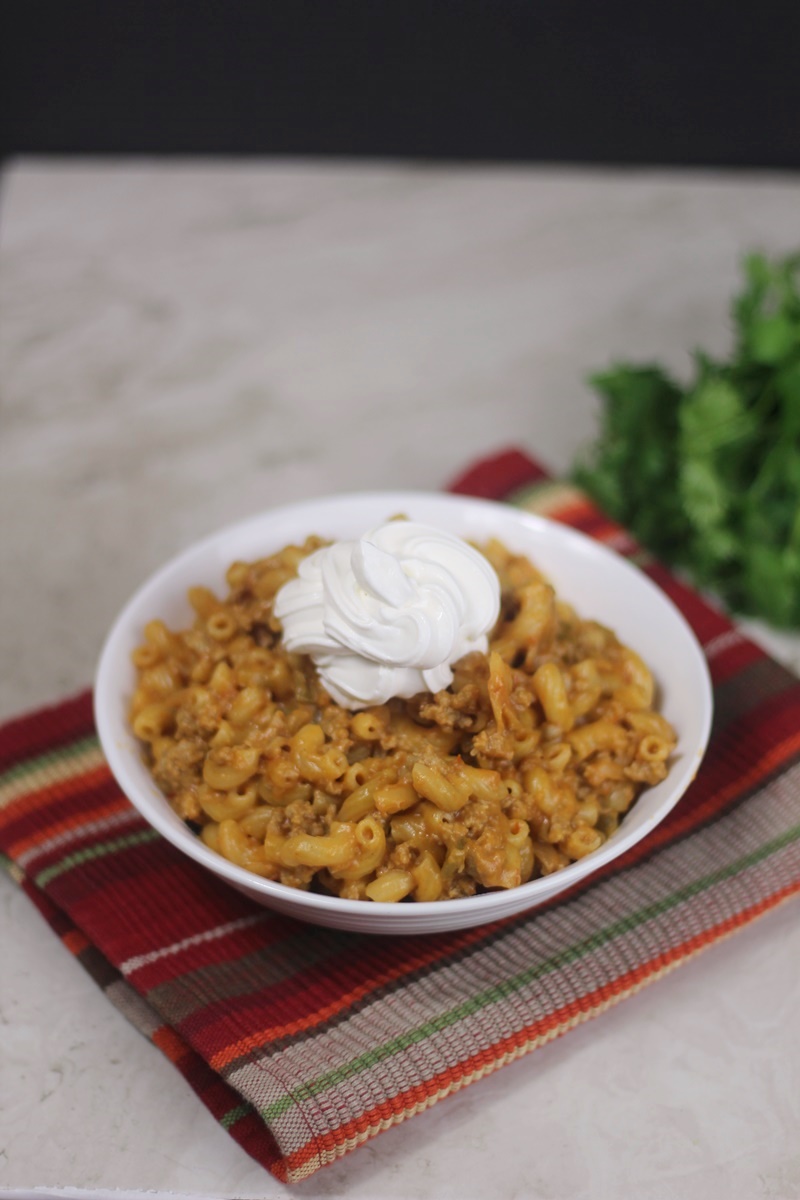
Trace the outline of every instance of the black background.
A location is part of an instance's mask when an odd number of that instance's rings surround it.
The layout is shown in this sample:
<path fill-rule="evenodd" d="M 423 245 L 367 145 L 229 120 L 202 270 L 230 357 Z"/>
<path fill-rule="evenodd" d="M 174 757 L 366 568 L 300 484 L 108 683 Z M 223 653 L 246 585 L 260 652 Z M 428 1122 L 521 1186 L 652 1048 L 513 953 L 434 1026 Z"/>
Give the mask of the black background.
<path fill-rule="evenodd" d="M 265 0 L 261 3 L 133 0 L 2 0 L 0 18 L 0 154 L 258 154 L 404 157 L 428 159 L 660 164 L 800 168 L 800 2 L 738 6 L 713 0 L 650 3 L 646 0 L 565 0 L 561 3 L 463 0 Z"/>

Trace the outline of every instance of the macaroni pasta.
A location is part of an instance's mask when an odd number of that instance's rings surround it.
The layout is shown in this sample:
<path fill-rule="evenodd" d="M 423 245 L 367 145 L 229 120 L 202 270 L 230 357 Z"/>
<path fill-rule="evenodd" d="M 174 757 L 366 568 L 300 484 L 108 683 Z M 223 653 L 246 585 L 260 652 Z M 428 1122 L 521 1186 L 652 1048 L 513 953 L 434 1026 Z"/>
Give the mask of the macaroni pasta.
<path fill-rule="evenodd" d="M 576 616 L 529 561 L 493 541 L 482 548 L 502 582 L 502 610 L 487 654 L 471 653 L 455 665 L 451 688 L 352 713 L 330 701 L 309 658 L 286 652 L 272 607 L 275 593 L 321 541 L 313 538 L 254 563 L 235 562 L 227 572 L 228 596 L 223 601 L 203 587 L 189 590 L 195 618 L 192 628 L 178 633 L 153 619 L 132 658 L 139 674 L 130 717 L 154 777 L 174 808 L 213 850 L 255 874 L 298 888 L 312 887 L 349 898 L 386 902 L 455 899 L 487 889 L 514 887 L 592 853 L 611 835 L 642 789 L 663 779 L 677 738 L 668 722 L 654 709 L 654 683 L 648 667 L 607 628 Z"/>

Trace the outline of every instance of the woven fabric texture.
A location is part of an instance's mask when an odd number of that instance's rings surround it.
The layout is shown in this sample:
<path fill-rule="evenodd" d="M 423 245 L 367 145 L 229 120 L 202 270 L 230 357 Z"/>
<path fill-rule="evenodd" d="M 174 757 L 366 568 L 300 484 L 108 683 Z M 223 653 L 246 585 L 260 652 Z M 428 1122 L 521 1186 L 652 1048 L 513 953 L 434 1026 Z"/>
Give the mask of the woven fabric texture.
<path fill-rule="evenodd" d="M 800 891 L 800 681 L 743 636 L 735 626 L 657 564 L 574 489 L 548 480 L 536 463 L 514 450 L 476 465 L 455 482 L 453 491 L 502 499 L 569 523 L 631 557 L 670 595 L 692 625 L 707 655 L 715 689 L 715 723 L 708 754 L 696 781 L 665 822 L 626 856 L 533 914 L 446 936 L 379 939 L 306 926 L 258 907 L 181 855 L 146 825 L 115 786 L 95 739 L 89 692 L 0 728 L 0 847 L 9 870 L 63 942 L 131 1021 L 167 1055 L 215 1117 L 248 1152 L 283 1182 L 299 1181 L 381 1132 L 608 1008 Z"/>

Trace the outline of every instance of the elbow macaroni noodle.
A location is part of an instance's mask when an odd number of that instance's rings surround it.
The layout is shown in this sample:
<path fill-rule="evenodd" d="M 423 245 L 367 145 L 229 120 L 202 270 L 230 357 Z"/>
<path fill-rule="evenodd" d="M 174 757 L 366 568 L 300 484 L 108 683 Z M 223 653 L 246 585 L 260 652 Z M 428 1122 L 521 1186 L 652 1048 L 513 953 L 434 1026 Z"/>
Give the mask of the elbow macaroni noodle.
<path fill-rule="evenodd" d="M 176 633 L 156 619 L 147 624 L 144 643 L 132 655 L 139 679 L 131 705 L 132 730 L 143 743 L 151 773 L 177 813 L 195 828 L 206 845 L 249 871 L 289 886 L 322 890 L 348 898 L 385 902 L 455 899 L 488 889 L 515 887 L 596 851 L 609 838 L 642 789 L 665 778 L 676 739 L 672 726 L 653 708 L 654 684 L 648 667 L 609 630 L 575 615 L 528 560 L 493 540 L 482 549 L 500 577 L 503 601 L 487 654 L 471 653 L 455 665 L 451 688 L 352 713 L 330 701 L 309 658 L 286 652 L 272 607 L 277 589 L 296 573 L 298 562 L 323 543 L 310 537 L 302 547 L 292 546 L 255 563 L 234 563 L 227 572 L 229 595 L 224 602 L 202 587 L 189 590 L 195 625 Z"/>

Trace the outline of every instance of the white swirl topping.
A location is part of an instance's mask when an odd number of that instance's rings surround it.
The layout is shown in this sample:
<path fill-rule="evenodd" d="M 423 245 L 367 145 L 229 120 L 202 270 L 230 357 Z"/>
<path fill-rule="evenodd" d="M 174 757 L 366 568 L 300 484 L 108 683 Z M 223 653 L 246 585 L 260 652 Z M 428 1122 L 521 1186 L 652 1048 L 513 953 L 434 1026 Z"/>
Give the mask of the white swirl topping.
<path fill-rule="evenodd" d="M 283 642 L 289 651 L 310 655 L 331 698 L 346 708 L 355 709 L 381 704 L 393 697 L 407 698 L 423 691 L 436 692 L 453 682 L 452 664 L 471 651 L 487 651 L 487 635 L 499 616 L 500 588 L 496 573 L 483 555 L 460 538 L 430 526 L 407 520 L 395 520 L 382 524 L 355 541 L 338 542 L 315 552 L 301 562 L 297 578 L 285 583 L 276 595 L 274 612 L 283 624 Z"/>

